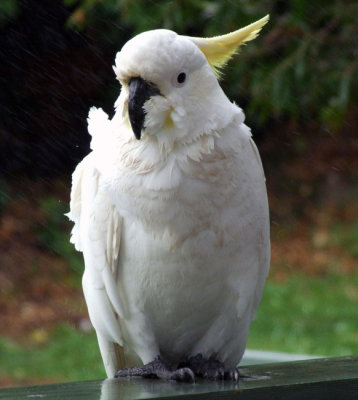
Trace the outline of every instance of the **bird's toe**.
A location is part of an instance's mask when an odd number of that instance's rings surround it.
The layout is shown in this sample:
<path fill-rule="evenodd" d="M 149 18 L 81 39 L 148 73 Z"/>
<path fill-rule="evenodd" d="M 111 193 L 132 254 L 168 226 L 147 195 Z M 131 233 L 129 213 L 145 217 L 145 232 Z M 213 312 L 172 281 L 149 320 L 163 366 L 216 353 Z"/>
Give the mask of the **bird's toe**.
<path fill-rule="evenodd" d="M 235 381 L 233 382 L 238 382 L 239 380 L 239 370 L 236 368 L 232 368 L 232 369 L 225 371 L 224 378 L 226 380 Z"/>
<path fill-rule="evenodd" d="M 197 356 L 191 357 L 188 361 L 188 366 L 194 371 L 196 376 L 206 379 L 211 380 L 222 380 L 226 379 L 225 376 L 225 368 L 223 363 L 213 358 L 208 359 L 204 357 L 200 354 L 196 355 Z"/>
<path fill-rule="evenodd" d="M 202 370 L 202 374 L 203 378 L 211 380 L 223 380 L 224 378 L 225 372 L 224 365 L 220 362 L 216 360 L 210 360 L 210 359 L 203 365 Z"/>
<path fill-rule="evenodd" d="M 186 367 L 187 368 L 180 368 L 172 372 L 171 380 L 173 380 L 181 382 L 195 382 L 195 375 L 193 371 L 191 369 Z"/>

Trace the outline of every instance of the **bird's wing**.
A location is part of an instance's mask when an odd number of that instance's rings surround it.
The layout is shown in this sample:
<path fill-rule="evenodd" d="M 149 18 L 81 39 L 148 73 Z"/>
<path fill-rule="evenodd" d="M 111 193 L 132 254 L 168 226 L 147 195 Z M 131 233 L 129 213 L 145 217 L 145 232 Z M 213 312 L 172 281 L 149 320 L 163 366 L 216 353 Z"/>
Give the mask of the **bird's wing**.
<path fill-rule="evenodd" d="M 115 370 L 121 367 L 120 352 L 115 348 L 114 343 L 122 345 L 122 336 L 119 321 L 123 316 L 123 309 L 117 284 L 121 230 L 121 217 L 116 208 L 111 202 L 106 193 L 101 186 L 101 174 L 95 167 L 93 152 L 77 166 L 73 176 L 69 217 L 75 224 L 72 233 L 71 241 L 77 249 L 83 252 L 85 263 L 85 271 L 83 277 L 83 288 L 91 321 L 96 330 L 104 363 L 108 375 L 112 375 Z"/>
<path fill-rule="evenodd" d="M 257 253 L 258 275 L 256 287 L 254 293 L 253 313 L 252 318 L 254 318 L 256 310 L 261 299 L 263 290 L 270 266 L 270 240 L 269 217 L 269 213 L 264 171 L 260 155 L 256 145 L 252 138 L 250 138 L 249 142 L 253 157 L 257 163 L 258 168 L 262 176 L 261 191 L 260 195 L 262 203 L 262 207 L 261 214 L 257 221 L 260 227 L 258 231 L 258 237 L 256 238 L 257 246 Z"/>

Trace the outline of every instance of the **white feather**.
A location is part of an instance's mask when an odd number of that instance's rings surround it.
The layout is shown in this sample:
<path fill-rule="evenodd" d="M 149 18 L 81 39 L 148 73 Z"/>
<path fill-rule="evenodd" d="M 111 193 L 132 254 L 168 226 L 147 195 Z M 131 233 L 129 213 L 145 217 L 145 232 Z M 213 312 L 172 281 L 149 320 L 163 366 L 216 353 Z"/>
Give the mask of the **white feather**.
<path fill-rule="evenodd" d="M 83 285 L 90 316 L 97 333 L 108 377 L 114 372 L 121 365 L 116 360 L 111 344 L 118 342 L 132 358 L 138 357 L 143 363 L 151 361 L 160 353 L 168 361 L 177 362 L 197 353 L 216 356 L 229 367 L 234 367 L 241 359 L 246 343 L 249 326 L 261 297 L 270 259 L 268 207 L 264 175 L 259 155 L 241 109 L 228 101 L 203 54 L 192 42 L 171 32 L 160 30 L 145 33 L 128 42 L 116 58 L 115 73 L 124 86 L 116 105 L 116 114 L 111 121 L 102 110 L 90 109 L 89 130 L 92 136 L 92 152 L 79 165 L 73 175 L 70 218 L 75 222 L 71 241 L 84 253 L 85 269 Z M 162 96 L 155 96 L 145 103 L 146 117 L 141 141 L 135 140 L 127 115 L 128 93 L 126 83 L 130 77 L 139 75 L 158 86 Z M 184 87 L 173 86 L 173 77 L 184 69 L 188 79 Z"/>

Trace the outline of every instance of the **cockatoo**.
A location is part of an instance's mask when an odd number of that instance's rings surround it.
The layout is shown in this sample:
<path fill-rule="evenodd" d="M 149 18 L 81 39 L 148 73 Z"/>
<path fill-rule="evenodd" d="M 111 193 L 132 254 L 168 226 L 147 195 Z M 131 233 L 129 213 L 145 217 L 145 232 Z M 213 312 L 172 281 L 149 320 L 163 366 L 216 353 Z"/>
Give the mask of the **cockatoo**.
<path fill-rule="evenodd" d="M 263 169 L 258 151 L 245 124 L 243 111 L 226 97 L 218 82 L 219 70 L 237 50 L 240 45 L 255 38 L 268 20 L 268 16 L 230 34 L 211 38 L 181 36 L 172 31 L 162 29 L 143 32 L 127 42 L 116 56 L 114 71 L 122 87 L 115 105 L 116 112 L 111 120 L 102 109 L 91 108 L 88 121 L 92 152 L 79 163 L 73 175 L 69 218 L 74 222 L 71 240 L 84 257 L 83 291 L 108 377 L 137 376 L 192 381 L 197 377 L 238 380 L 237 366 L 245 349 L 250 324 L 260 300 L 269 267 L 270 253 L 268 202 Z"/>

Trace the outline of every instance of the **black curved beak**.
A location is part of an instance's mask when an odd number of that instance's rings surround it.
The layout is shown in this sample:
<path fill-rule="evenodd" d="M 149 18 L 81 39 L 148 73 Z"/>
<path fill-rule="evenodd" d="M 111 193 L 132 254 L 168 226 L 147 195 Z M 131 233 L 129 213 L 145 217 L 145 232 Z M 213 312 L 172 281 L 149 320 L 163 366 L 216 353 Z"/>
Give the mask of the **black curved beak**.
<path fill-rule="evenodd" d="M 153 95 L 159 95 L 160 91 L 154 86 L 148 83 L 140 77 L 135 77 L 130 80 L 129 85 L 129 93 L 128 110 L 130 123 L 135 136 L 139 140 L 141 137 L 141 132 L 143 128 L 144 121 L 145 115 L 145 111 L 143 108 L 144 103 Z"/>

